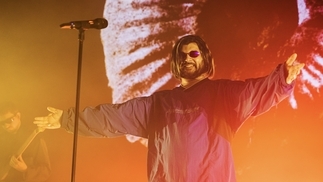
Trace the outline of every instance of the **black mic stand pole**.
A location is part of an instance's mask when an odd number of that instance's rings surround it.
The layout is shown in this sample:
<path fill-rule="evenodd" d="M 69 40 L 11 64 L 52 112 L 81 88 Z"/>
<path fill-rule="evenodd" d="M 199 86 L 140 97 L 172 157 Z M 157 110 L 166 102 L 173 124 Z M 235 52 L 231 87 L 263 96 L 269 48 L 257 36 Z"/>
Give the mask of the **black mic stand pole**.
<path fill-rule="evenodd" d="M 82 55 L 84 38 L 84 34 L 85 30 L 91 28 L 100 29 L 105 28 L 108 26 L 108 22 L 106 19 L 102 18 L 98 18 L 94 20 L 77 21 L 66 23 L 61 24 L 60 27 L 64 29 L 77 29 L 79 32 L 78 38 L 79 42 L 79 46 L 78 65 L 77 75 L 76 96 L 75 112 L 74 125 L 74 133 L 73 148 L 73 152 L 72 169 L 71 182 L 75 182 L 76 161 L 77 147 L 78 131 L 79 115 L 79 111 L 80 89 L 81 82 L 82 60 Z"/>
<path fill-rule="evenodd" d="M 71 182 L 75 182 L 75 178 L 76 162 L 77 147 L 78 131 L 78 123 L 79 113 L 80 93 L 81 79 L 82 63 L 82 59 L 83 43 L 85 35 L 84 34 L 85 30 L 82 28 L 79 29 L 78 41 L 79 39 L 79 45 L 78 64 L 77 76 L 76 95 L 75 112 L 74 127 L 74 131 L 73 150 L 72 169 Z"/>

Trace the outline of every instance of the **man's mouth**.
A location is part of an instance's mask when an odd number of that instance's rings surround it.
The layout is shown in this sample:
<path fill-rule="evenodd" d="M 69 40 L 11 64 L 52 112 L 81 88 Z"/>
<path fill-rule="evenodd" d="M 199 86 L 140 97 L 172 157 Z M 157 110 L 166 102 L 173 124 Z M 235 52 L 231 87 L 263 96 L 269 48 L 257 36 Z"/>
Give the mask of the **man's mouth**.
<path fill-rule="evenodd" d="M 185 68 L 189 68 L 194 67 L 194 64 L 192 63 L 186 63 L 181 65 L 183 66 L 181 67 Z"/>

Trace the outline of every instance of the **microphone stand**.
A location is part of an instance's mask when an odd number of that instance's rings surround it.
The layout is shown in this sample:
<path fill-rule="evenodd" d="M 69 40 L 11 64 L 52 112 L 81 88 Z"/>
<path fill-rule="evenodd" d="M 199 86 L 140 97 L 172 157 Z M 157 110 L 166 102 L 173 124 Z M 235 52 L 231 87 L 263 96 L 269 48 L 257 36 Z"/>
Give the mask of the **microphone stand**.
<path fill-rule="evenodd" d="M 79 42 L 78 64 L 77 76 L 76 95 L 75 111 L 74 126 L 74 133 L 73 148 L 73 152 L 72 169 L 71 182 L 75 182 L 76 161 L 77 147 L 78 131 L 79 109 L 80 92 L 81 78 L 82 64 L 82 60 L 83 44 L 85 35 L 84 34 L 85 30 L 91 28 L 100 29 L 105 28 L 108 26 L 108 22 L 106 19 L 102 18 L 98 18 L 94 20 L 77 21 L 73 21 L 68 23 L 64 23 L 59 26 L 63 29 L 77 29 L 79 32 L 78 38 Z"/>
<path fill-rule="evenodd" d="M 79 29 L 79 33 L 78 36 L 79 44 L 78 63 L 77 76 L 76 95 L 75 111 L 74 128 L 73 152 L 72 167 L 71 182 L 75 182 L 75 178 L 76 162 L 77 147 L 78 131 L 78 122 L 79 114 L 80 92 L 81 80 L 82 62 L 83 43 L 85 35 L 84 32 L 86 31 L 82 28 Z"/>

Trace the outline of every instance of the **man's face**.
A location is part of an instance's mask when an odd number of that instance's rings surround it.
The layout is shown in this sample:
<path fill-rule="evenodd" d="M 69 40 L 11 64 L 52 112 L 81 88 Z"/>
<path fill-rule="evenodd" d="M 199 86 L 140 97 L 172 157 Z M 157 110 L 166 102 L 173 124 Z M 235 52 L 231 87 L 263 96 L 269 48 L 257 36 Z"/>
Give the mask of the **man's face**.
<path fill-rule="evenodd" d="M 15 133 L 20 127 L 21 123 L 20 118 L 20 114 L 19 112 L 15 113 L 8 112 L 8 113 L 1 115 L 0 116 L 0 126 L 1 126 L 3 130 L 7 131 L 9 133 Z"/>
<path fill-rule="evenodd" d="M 181 78 L 190 79 L 194 79 L 206 72 L 206 70 L 203 59 L 200 52 L 199 48 L 196 43 L 190 43 L 186 45 L 183 45 L 180 54 L 179 52 L 181 61 L 179 61 L 180 73 Z"/>

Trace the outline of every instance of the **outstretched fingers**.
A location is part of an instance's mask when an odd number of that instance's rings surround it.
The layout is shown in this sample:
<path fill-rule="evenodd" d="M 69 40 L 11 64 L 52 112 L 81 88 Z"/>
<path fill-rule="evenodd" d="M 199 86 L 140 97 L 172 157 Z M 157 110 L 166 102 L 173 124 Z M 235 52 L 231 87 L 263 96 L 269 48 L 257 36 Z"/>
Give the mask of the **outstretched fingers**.
<path fill-rule="evenodd" d="M 50 125 L 49 121 L 48 116 L 44 117 L 36 117 L 34 118 L 34 122 L 33 123 L 37 125 L 39 127 L 45 127 L 46 129 L 46 126 Z"/>

